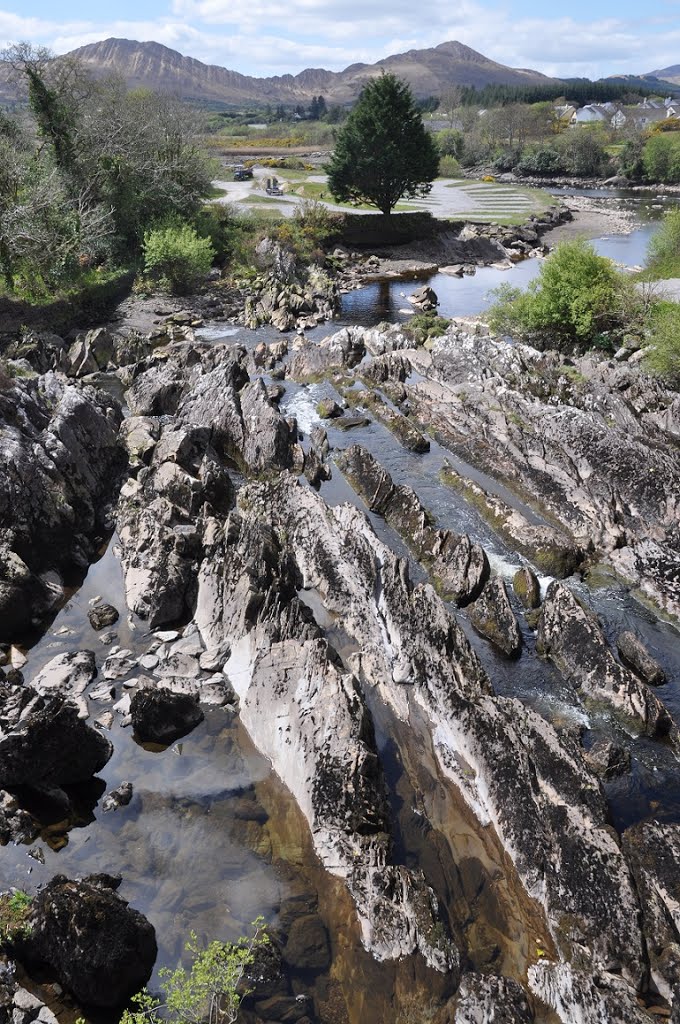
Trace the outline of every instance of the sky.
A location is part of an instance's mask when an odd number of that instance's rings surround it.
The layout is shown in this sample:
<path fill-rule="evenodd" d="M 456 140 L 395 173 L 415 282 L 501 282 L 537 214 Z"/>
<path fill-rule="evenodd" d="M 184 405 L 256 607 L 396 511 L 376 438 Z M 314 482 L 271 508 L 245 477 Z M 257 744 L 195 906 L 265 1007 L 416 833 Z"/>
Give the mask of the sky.
<path fill-rule="evenodd" d="M 660 0 L 651 9 L 633 0 L 581 0 L 549 6 L 542 0 L 457 0 L 295 0 L 113 0 L 110 5 L 85 0 L 0 0 L 0 47 L 22 40 L 48 46 L 58 54 L 111 36 L 142 41 L 153 40 L 208 63 L 258 77 L 298 72 L 310 66 L 338 70 L 358 61 L 370 63 L 392 54 L 457 40 L 504 64 L 535 69 L 556 77 L 583 76 L 597 78 L 620 73 L 644 73 L 680 63 L 680 0 Z"/>

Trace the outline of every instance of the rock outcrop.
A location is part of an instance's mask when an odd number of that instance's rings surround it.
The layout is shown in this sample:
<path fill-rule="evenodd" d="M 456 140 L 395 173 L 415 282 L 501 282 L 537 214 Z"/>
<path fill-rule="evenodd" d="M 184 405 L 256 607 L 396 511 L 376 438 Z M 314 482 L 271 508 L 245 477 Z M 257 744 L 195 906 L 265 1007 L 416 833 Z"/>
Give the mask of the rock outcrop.
<path fill-rule="evenodd" d="M 595 616 L 581 604 L 565 585 L 555 582 L 548 589 L 539 620 L 537 643 L 540 651 L 554 662 L 575 687 L 593 700 L 607 703 L 628 720 L 629 727 L 653 737 L 670 736 L 677 745 L 677 728 L 666 708 L 651 689 L 634 674 L 619 664 L 613 656 Z"/>
<path fill-rule="evenodd" d="M 197 695 L 174 693 L 166 687 L 161 686 L 153 688 L 143 688 L 135 692 L 131 700 L 130 714 L 136 737 L 143 742 L 150 742 L 166 745 L 171 743 L 190 732 L 203 720 L 204 716 L 198 702 Z"/>
<path fill-rule="evenodd" d="M 326 727 L 328 713 L 340 713 L 351 693 L 360 696 L 353 683 L 341 700 L 338 678 L 328 659 L 314 638 L 314 626 L 290 594 L 312 589 L 359 649 L 351 660 L 353 675 L 375 689 L 401 719 L 407 719 L 410 706 L 418 707 L 429 723 L 433 748 L 442 771 L 456 786 L 481 825 L 493 825 L 529 893 L 542 905 L 560 955 L 569 961 L 581 948 L 606 971 L 619 970 L 635 987 L 642 972 L 642 937 L 635 925 L 636 896 L 619 847 L 607 825 L 604 799 L 577 746 L 516 700 L 492 697 L 488 681 L 464 636 L 430 586 L 411 586 L 407 566 L 376 538 L 365 517 L 351 506 L 328 508 L 320 498 L 285 475 L 276 482 L 245 487 L 239 498 L 240 520 L 213 531 L 214 544 L 200 571 L 196 620 L 208 648 L 225 645 L 231 650 L 225 669 L 240 695 L 244 721 L 307 813 L 321 858 L 344 875 L 357 903 L 365 934 L 375 952 L 382 948 L 369 917 L 376 895 L 362 885 L 357 894 L 356 873 L 331 857 L 327 826 L 314 802 L 309 780 L 299 777 L 300 750 L 308 757 L 343 729 Z M 268 538 L 267 572 L 255 552 L 254 537 Z M 287 563 L 292 577 L 287 587 L 278 579 L 276 565 Z M 323 701 L 319 694 L 335 677 L 333 701 Z M 274 701 L 280 709 L 277 716 L 262 713 Z M 336 837 L 331 848 L 341 852 L 344 846 Z M 372 895 L 367 907 L 360 893 Z M 293 640 L 301 635 L 303 650 Z"/>
<path fill-rule="evenodd" d="M 443 593 L 461 607 L 478 598 L 489 575 L 489 562 L 482 547 L 470 541 L 468 535 L 458 535 L 453 531 L 434 527 L 431 516 L 411 487 L 394 483 L 390 475 L 367 450 L 356 444 L 337 454 L 336 462 L 371 511 L 383 515 L 388 523 L 397 531 L 421 562 L 427 567 Z"/>
<path fill-rule="evenodd" d="M 5 381 L 0 388 L 0 640 L 13 640 L 26 633 L 64 599 L 64 580 L 82 575 L 112 529 L 108 514 L 126 459 L 117 435 L 121 414 L 118 404 L 109 396 L 92 388 L 78 388 L 52 372 L 39 377 L 28 377 Z"/>

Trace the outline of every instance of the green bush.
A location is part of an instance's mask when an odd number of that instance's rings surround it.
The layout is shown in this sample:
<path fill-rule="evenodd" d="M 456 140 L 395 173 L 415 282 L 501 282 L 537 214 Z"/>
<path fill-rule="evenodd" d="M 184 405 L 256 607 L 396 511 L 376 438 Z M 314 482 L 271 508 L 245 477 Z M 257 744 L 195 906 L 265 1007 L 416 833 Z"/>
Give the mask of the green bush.
<path fill-rule="evenodd" d="M 680 276 L 680 209 L 672 209 L 665 215 L 660 227 L 650 240 L 647 252 L 647 266 L 651 274 L 657 278 Z"/>
<path fill-rule="evenodd" d="M 283 221 L 272 235 L 277 241 L 293 252 L 298 260 L 306 264 L 311 262 L 324 263 L 324 249 L 339 239 L 343 220 L 342 215 L 333 212 L 321 203 L 313 200 L 303 200 L 296 208 L 292 217 Z"/>
<path fill-rule="evenodd" d="M 649 138 L 645 144 L 642 154 L 642 162 L 646 178 L 651 182 L 674 183 L 680 182 L 680 137 L 676 134 L 656 134 Z"/>
<path fill-rule="evenodd" d="M 525 150 L 516 168 L 519 174 L 547 177 L 558 174 L 563 173 L 564 169 L 562 157 L 556 150 L 550 147 L 541 147 L 534 150 Z"/>
<path fill-rule="evenodd" d="M 647 351 L 646 364 L 649 369 L 663 378 L 673 387 L 680 387 L 680 304 L 673 302 L 659 302 L 654 305 L 649 320 L 649 347 Z"/>
<path fill-rule="evenodd" d="M 497 301 L 489 310 L 489 323 L 495 331 L 543 340 L 558 347 L 566 347 L 576 344 L 593 344 L 612 345 L 612 335 L 622 328 L 633 314 L 632 309 L 626 309 L 624 282 L 609 259 L 599 256 L 590 244 L 582 240 L 561 243 L 542 266 L 538 276 L 524 293 L 504 285 L 495 292 Z"/>
<path fill-rule="evenodd" d="M 461 168 L 457 159 L 451 155 L 444 155 L 439 158 L 439 176 L 447 178 L 457 178 L 461 176 Z"/>
<path fill-rule="evenodd" d="M 174 294 L 186 294 L 196 287 L 207 274 L 211 267 L 215 255 L 215 251 L 209 238 L 201 238 L 193 227 L 186 224 L 179 224 L 153 229 L 144 234 L 144 270 L 147 275 Z"/>
<path fill-rule="evenodd" d="M 198 946 L 196 936 L 193 932 L 186 947 L 192 958 L 191 968 L 187 970 L 181 966 L 173 970 L 165 968 L 160 971 L 164 1001 L 155 998 L 145 989 L 131 999 L 136 1009 L 126 1011 L 121 1018 L 121 1024 L 234 1024 L 238 1017 L 242 997 L 249 991 L 244 985 L 248 970 L 253 964 L 258 949 L 268 944 L 269 940 L 265 927 L 264 919 L 260 917 L 253 924 L 253 935 L 248 938 L 241 937 L 234 944 L 215 940 L 202 949 Z"/>

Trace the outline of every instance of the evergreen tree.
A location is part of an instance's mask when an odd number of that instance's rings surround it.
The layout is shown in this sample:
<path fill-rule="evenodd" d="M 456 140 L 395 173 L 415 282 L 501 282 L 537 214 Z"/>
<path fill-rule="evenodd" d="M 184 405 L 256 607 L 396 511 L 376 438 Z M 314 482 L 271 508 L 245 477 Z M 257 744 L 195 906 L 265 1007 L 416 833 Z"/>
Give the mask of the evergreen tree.
<path fill-rule="evenodd" d="M 388 215 L 401 197 L 410 198 L 427 194 L 438 171 L 438 155 L 435 143 L 425 128 L 409 87 L 391 74 L 385 74 L 367 85 L 338 135 L 333 156 L 326 169 L 331 192 L 338 201 L 369 204 L 376 207 Z"/>

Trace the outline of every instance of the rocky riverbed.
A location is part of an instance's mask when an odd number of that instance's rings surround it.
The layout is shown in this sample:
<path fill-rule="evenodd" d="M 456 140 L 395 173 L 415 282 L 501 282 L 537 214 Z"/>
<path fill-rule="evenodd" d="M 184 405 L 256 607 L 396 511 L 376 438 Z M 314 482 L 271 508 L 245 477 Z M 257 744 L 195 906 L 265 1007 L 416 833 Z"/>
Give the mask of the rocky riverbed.
<path fill-rule="evenodd" d="M 247 849 L 255 904 L 265 902 L 274 941 L 243 1010 L 247 1021 L 343 1022 L 433 1020 L 440 1022 L 680 1022 L 679 711 L 680 536 L 680 398 L 644 373 L 637 351 L 569 359 L 491 336 L 481 320 L 457 320 L 434 342 L 397 324 L 244 346 L 196 341 L 191 322 L 166 311 L 164 328 L 134 341 L 113 329 L 64 341 L 51 334 L 26 335 L 13 351 L 0 391 L 3 484 L 0 763 L 0 841 L 26 844 L 41 882 L 11 952 L 29 973 L 47 968 L 61 991 L 85 1008 L 118 1005 L 150 972 L 158 943 L 166 949 L 176 916 L 210 940 L 236 913 L 238 879 L 225 851 L 224 876 L 237 879 L 223 907 L 214 894 L 222 857 L 206 868 L 197 856 L 177 890 L 162 890 L 148 910 L 157 928 L 117 894 L 111 859 L 128 900 L 162 861 L 139 862 L 135 850 L 167 802 L 173 802 L 188 829 L 197 804 L 150 787 L 149 757 L 171 757 L 196 735 L 218 737 L 201 760 L 215 850 Z M 58 614 L 113 532 L 120 591 L 95 594 L 80 620 Z M 3 999 L 16 1021 L 50 1020 L 47 994 L 30 995 L 7 966 Z M 602 577 L 639 610 L 621 631 L 598 595 Z M 124 766 L 138 773 L 108 789 L 98 779 L 126 748 Z M 654 770 L 664 782 L 648 799 L 638 792 L 641 773 Z M 259 762 L 259 782 L 235 785 L 247 759 Z M 56 856 L 80 871 L 81 882 L 49 869 Z M 621 793 L 635 794 L 635 814 L 620 815 Z M 75 829 L 88 835 L 77 855 L 68 841 Z M 648 644 L 652 621 L 667 642 Z M 104 846 L 114 820 L 118 852 Z M 30 647 L 58 616 L 45 642 Z"/>

